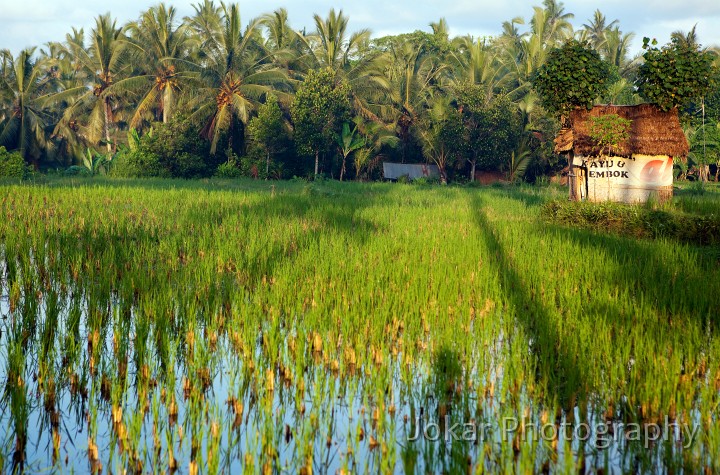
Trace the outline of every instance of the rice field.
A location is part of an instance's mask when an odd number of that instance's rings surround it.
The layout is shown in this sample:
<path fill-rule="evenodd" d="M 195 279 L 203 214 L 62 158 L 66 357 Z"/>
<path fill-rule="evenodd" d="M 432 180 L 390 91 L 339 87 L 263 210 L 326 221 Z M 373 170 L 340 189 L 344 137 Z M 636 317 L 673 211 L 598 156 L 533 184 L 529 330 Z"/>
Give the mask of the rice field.
<path fill-rule="evenodd" d="M 544 187 L 456 188 L 390 184 L 233 182 L 99 181 L 0 186 L 0 468 L 3 472 L 150 473 L 498 473 L 720 472 L 720 345 L 719 324 L 720 263 L 718 250 L 665 240 L 640 240 L 547 223 L 539 214 L 543 202 L 566 195 L 564 189 Z M 720 195 L 713 193 L 678 201 L 678 206 L 716 212 Z"/>

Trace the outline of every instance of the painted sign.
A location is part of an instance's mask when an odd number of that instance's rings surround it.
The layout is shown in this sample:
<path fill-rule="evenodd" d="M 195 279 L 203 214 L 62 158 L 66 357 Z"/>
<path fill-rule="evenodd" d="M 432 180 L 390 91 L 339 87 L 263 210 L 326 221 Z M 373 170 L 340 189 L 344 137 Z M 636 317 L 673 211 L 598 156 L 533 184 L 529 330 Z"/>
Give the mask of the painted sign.
<path fill-rule="evenodd" d="M 586 184 L 585 190 L 580 189 L 580 195 L 591 201 L 601 201 L 608 200 L 630 202 L 639 202 L 646 201 L 652 193 L 666 193 L 672 187 L 673 179 L 673 161 L 672 157 L 662 156 L 635 155 L 631 158 L 615 157 L 588 157 L 576 156 L 573 160 L 574 167 L 579 167 L 583 172 L 582 177 Z"/>

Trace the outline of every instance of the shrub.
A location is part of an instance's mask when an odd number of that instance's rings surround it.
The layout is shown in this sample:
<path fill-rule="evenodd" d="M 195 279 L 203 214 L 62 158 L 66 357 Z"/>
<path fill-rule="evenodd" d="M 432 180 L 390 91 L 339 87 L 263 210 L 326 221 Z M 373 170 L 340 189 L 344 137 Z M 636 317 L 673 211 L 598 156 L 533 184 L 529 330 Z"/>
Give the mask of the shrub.
<path fill-rule="evenodd" d="M 227 162 L 225 162 L 218 166 L 214 176 L 218 178 L 238 178 L 242 176 L 242 172 L 237 163 L 236 159 L 233 157 L 229 157 Z"/>
<path fill-rule="evenodd" d="M 89 177 L 93 175 L 90 170 L 83 166 L 73 165 L 64 170 L 63 174 L 66 176 Z"/>
<path fill-rule="evenodd" d="M 169 173 L 162 165 L 159 156 L 143 147 L 133 150 L 127 149 L 123 149 L 117 153 L 113 160 L 113 165 L 110 172 L 112 176 L 128 178 L 149 177 L 170 177 Z"/>
<path fill-rule="evenodd" d="M 208 142 L 202 139 L 199 132 L 188 119 L 178 116 L 166 124 L 159 124 L 153 127 L 152 132 L 141 136 L 136 134 L 131 146 L 120 151 L 113 160 L 113 175 L 125 177 L 170 177 L 191 179 L 196 178 L 204 178 L 212 176 L 218 164 L 218 159 L 210 155 Z"/>
<path fill-rule="evenodd" d="M 0 146 L 0 178 L 7 178 L 26 179 L 32 174 L 32 169 L 26 164 L 24 159 L 19 152 L 8 152 L 4 147 Z"/>

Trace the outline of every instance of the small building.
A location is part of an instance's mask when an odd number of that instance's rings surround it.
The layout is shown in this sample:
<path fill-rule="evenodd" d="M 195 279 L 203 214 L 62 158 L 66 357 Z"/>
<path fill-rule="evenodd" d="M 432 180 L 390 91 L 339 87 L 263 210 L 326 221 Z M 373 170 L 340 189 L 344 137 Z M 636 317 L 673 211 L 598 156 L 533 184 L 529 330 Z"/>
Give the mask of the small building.
<path fill-rule="evenodd" d="M 383 175 L 385 179 L 396 180 L 404 176 L 411 180 L 423 177 L 431 178 L 432 177 L 436 178 L 439 177 L 439 170 L 437 166 L 433 164 L 408 164 L 387 162 L 383 162 Z"/>
<path fill-rule="evenodd" d="M 665 113 L 649 103 L 635 106 L 622 106 L 608 105 L 596 106 L 590 110 L 580 109 L 570 112 L 570 127 L 561 129 L 555 140 L 555 152 L 567 156 L 569 167 L 568 180 L 570 199 L 594 201 L 645 202 L 653 195 L 662 201 L 672 197 L 673 171 L 673 159 L 685 160 L 689 150 L 688 142 L 681 128 L 676 108 Z M 631 121 L 628 139 L 614 147 L 611 153 L 602 156 L 600 149 L 590 136 L 591 118 L 608 114 L 614 114 Z"/>

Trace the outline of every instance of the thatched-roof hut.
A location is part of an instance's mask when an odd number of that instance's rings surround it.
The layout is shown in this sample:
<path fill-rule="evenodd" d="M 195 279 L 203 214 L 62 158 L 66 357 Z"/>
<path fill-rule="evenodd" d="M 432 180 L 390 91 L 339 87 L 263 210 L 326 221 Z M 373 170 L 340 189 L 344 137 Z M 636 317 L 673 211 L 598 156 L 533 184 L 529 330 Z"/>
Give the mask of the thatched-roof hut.
<path fill-rule="evenodd" d="M 569 181 L 571 199 L 597 201 L 608 200 L 630 202 L 646 201 L 651 195 L 656 195 L 661 199 L 668 199 L 672 194 L 672 166 L 674 158 L 685 159 L 689 149 L 687 141 L 680 125 L 677 110 L 663 112 L 650 103 L 634 106 L 601 105 L 589 110 L 579 109 L 570 113 L 570 127 L 561 129 L 555 140 L 555 151 L 568 156 L 570 166 Z M 590 136 L 592 118 L 613 113 L 630 121 L 629 138 L 612 149 L 607 156 L 601 156 L 601 150 Z"/>

